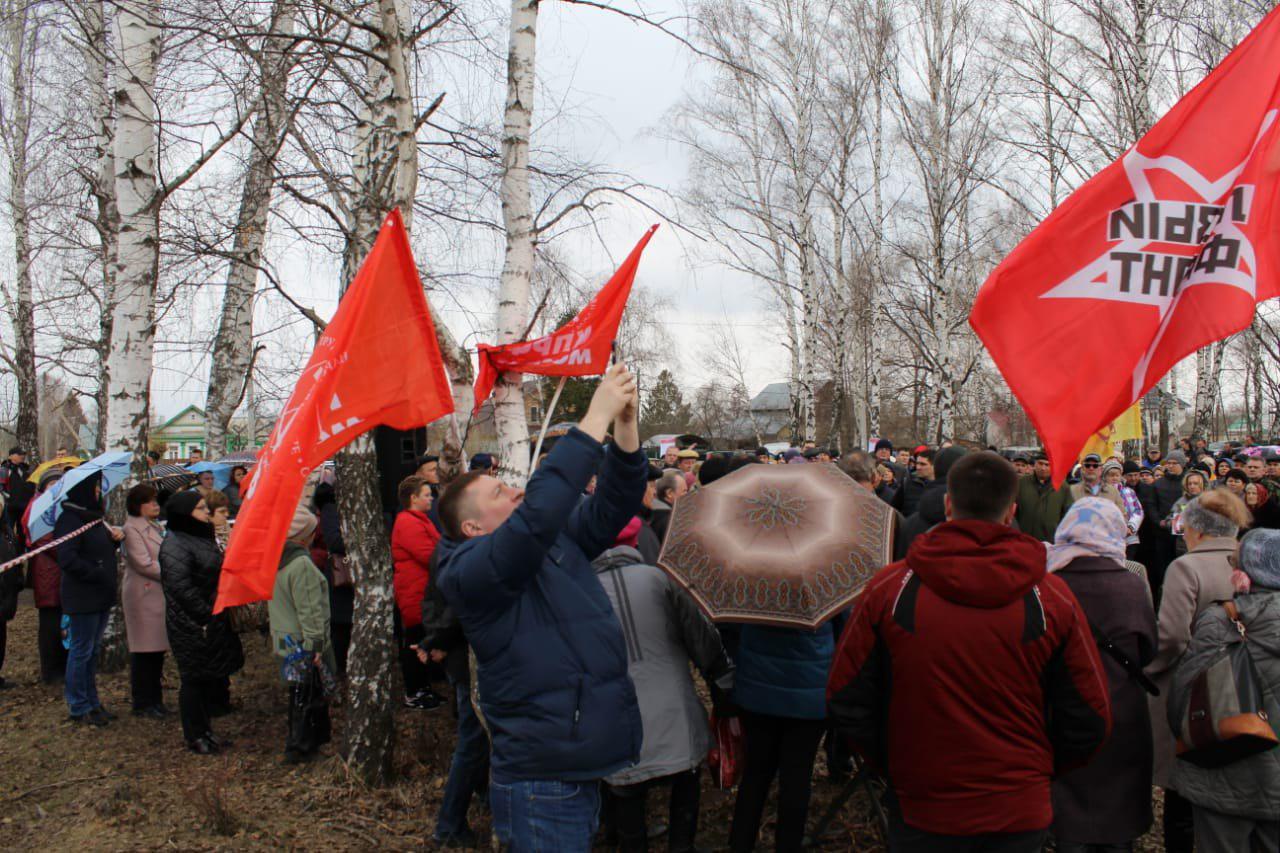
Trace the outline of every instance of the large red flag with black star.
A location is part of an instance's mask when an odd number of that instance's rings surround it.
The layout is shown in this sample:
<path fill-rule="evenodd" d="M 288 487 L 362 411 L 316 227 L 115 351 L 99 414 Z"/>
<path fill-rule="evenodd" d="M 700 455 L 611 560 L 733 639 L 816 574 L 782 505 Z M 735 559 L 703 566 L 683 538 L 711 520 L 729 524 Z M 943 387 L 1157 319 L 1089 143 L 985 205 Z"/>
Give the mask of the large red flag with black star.
<path fill-rule="evenodd" d="M 1056 482 L 1064 478 L 1090 435 L 1116 418 L 1155 385 L 1182 357 L 1249 326 L 1258 302 L 1280 295 L 1280 224 L 1277 220 L 1280 160 L 1280 10 L 1273 10 L 1212 73 L 1175 105 L 1133 148 L 1071 195 L 996 268 L 980 290 L 969 320 L 1046 443 Z"/>

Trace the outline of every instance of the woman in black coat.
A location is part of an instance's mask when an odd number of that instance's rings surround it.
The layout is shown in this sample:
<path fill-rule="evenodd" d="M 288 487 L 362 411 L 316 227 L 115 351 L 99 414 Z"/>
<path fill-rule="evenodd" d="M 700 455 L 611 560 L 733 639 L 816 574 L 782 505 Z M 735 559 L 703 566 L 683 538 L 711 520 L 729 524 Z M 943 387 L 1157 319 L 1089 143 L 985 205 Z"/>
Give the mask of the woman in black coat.
<path fill-rule="evenodd" d="M 16 615 L 18 596 L 23 585 L 23 566 L 19 565 L 0 573 L 0 672 L 3 671 L 7 642 L 7 625 Z M 0 565 L 15 557 L 16 550 L 9 536 L 7 525 L 0 525 Z M 5 505 L 4 496 L 0 494 L 0 517 L 4 515 Z M 4 677 L 0 674 L 0 689 L 6 685 Z"/>
<path fill-rule="evenodd" d="M 117 551 L 124 531 L 99 523 L 56 547 L 56 554 L 61 576 L 60 591 L 63 612 L 69 619 L 68 650 L 64 691 L 72 722 L 105 726 L 115 715 L 103 708 L 96 689 L 96 670 L 102 638 L 110 612 L 117 600 L 118 582 Z M 103 518 L 101 475 L 96 473 L 70 487 L 63 498 L 62 509 L 54 526 L 53 538 L 61 538 Z"/>
<path fill-rule="evenodd" d="M 242 668 L 244 661 L 242 646 L 224 614 L 213 615 L 222 562 L 222 553 L 217 544 L 207 505 L 199 492 L 187 491 L 173 496 L 167 503 L 168 531 L 159 553 L 162 583 L 166 601 L 166 627 L 170 646 L 180 673 L 179 708 L 184 737 L 191 751 L 204 755 L 215 753 L 231 744 L 215 737 L 211 731 L 210 704 L 222 691 L 225 679 Z"/>
<path fill-rule="evenodd" d="M 1145 690 L 1116 657 L 1099 647 L 1100 656 L 1108 681 L 1113 721 L 1112 734 L 1088 765 L 1055 778 L 1052 788 L 1055 836 L 1059 853 L 1081 853 L 1096 846 L 1120 850 L 1132 849 L 1133 841 L 1144 834 L 1152 823 L 1151 790 L 1153 775 L 1152 725 Z M 1110 500 L 1088 496 L 1074 503 L 1060 523 L 1048 556 L 1048 567 L 1071 588 L 1091 625 L 1135 667 L 1146 666 L 1156 653 L 1156 621 L 1147 580 L 1125 567 L 1126 520 Z"/>

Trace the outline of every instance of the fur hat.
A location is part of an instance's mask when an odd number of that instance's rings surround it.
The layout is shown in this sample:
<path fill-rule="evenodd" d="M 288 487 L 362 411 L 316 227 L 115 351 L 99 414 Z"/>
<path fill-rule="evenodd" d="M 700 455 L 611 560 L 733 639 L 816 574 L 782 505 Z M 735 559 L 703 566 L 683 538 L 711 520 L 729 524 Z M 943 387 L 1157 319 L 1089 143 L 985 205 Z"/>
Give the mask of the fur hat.
<path fill-rule="evenodd" d="M 1271 590 L 1280 590 L 1280 531 L 1260 528 L 1247 533 L 1240 542 L 1239 561 L 1240 570 L 1248 576 L 1253 585 Z"/>
<path fill-rule="evenodd" d="M 304 505 L 299 505 L 288 530 L 287 538 L 291 540 L 302 541 L 308 538 L 316 529 L 318 521 L 315 515 Z"/>

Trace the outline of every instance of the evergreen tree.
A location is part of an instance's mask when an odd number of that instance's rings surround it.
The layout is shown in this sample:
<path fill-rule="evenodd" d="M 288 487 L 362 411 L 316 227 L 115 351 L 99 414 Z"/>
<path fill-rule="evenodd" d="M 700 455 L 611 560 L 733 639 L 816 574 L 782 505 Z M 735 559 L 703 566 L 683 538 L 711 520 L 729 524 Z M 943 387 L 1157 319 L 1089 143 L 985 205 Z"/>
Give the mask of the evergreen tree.
<path fill-rule="evenodd" d="M 648 392 L 642 402 L 640 426 L 642 435 L 647 436 L 657 434 L 686 431 L 691 415 L 690 407 L 684 402 L 679 388 L 672 373 L 665 368 L 660 373 L 654 385 Z"/>

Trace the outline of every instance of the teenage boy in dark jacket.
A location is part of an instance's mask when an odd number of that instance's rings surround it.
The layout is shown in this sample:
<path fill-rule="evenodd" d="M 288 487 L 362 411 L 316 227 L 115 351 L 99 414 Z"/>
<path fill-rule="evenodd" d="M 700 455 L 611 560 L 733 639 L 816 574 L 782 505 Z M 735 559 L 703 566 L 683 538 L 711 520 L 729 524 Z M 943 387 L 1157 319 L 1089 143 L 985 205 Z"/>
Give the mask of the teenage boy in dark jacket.
<path fill-rule="evenodd" d="M 1061 579 L 1046 573 L 1046 550 L 1037 539 L 1010 529 L 1018 481 L 1009 461 L 986 451 L 961 458 L 949 471 L 945 521 L 915 541 L 904 560 L 886 567 L 874 577 L 858 601 L 833 663 L 827 693 L 831 717 L 860 753 L 887 776 L 893 800 L 889 847 L 897 853 L 959 849 L 1013 853 L 1039 853 L 1052 820 L 1051 781 L 1056 773 L 1087 762 L 1107 738 L 1111 720 L 1107 684 L 1087 622 L 1075 597 Z"/>
<path fill-rule="evenodd" d="M 499 841 L 517 851 L 532 849 L 550 837 L 559 851 L 588 851 L 596 828 L 599 780 L 637 761 L 642 739 L 641 720 L 620 624 L 590 564 L 640 510 L 646 483 L 646 459 L 639 450 L 635 378 L 623 367 L 615 365 L 605 374 L 580 425 L 558 441 L 523 492 L 481 472 L 468 472 L 453 482 L 440 501 L 440 518 L 446 538 L 438 545 L 439 587 L 457 616 L 476 656 L 479 702 L 492 739 L 490 798 L 494 827 Z M 583 500 L 583 489 L 598 470 L 595 494 Z M 607 448 L 602 443 L 612 422 L 615 442 Z"/>

